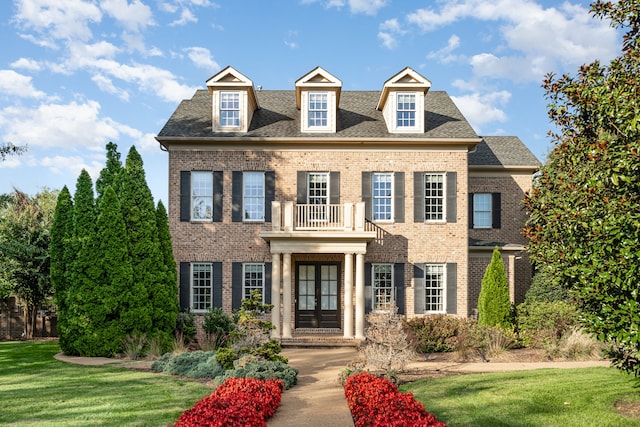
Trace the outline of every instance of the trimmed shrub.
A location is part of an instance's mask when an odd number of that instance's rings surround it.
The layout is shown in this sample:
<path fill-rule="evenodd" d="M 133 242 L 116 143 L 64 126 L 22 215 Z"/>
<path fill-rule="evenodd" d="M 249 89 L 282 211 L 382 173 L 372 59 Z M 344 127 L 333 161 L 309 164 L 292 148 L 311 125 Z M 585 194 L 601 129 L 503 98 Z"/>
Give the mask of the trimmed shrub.
<path fill-rule="evenodd" d="M 487 267 L 481 285 L 481 289 L 478 301 L 478 323 L 483 325 L 492 326 L 510 327 L 512 324 L 512 315 L 507 280 L 503 261 L 497 245 L 493 252 L 491 262 Z"/>
<path fill-rule="evenodd" d="M 522 341 L 525 346 L 536 348 L 543 348 L 555 345 L 562 336 L 573 327 L 577 325 L 579 318 L 579 311 L 575 305 L 561 301 L 544 302 L 526 302 L 517 306 L 517 320 L 518 328 Z"/>
<path fill-rule="evenodd" d="M 271 378 L 280 380 L 283 382 L 285 389 L 289 389 L 297 383 L 297 379 L 298 369 L 289 366 L 285 363 L 277 361 L 268 361 L 252 355 L 248 355 L 239 359 L 234 362 L 234 369 L 228 370 L 222 375 L 216 378 L 216 382 L 220 383 L 230 378 L 250 378 L 266 380 Z"/>

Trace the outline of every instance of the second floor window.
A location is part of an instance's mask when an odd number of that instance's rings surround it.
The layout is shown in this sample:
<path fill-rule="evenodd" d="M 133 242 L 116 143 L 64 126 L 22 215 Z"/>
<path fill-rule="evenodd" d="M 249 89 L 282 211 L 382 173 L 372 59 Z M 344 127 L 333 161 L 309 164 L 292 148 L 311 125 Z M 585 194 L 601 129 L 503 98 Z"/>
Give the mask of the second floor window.
<path fill-rule="evenodd" d="M 243 177 L 243 209 L 244 213 L 243 218 L 246 221 L 264 221 L 265 217 L 265 174 L 262 172 L 244 172 Z"/>
<path fill-rule="evenodd" d="M 243 266 L 243 275 L 244 279 L 243 284 L 243 298 L 250 298 L 251 291 L 255 290 L 259 291 L 262 296 L 262 300 L 264 303 L 265 287 L 265 265 L 262 263 L 245 263 Z"/>
<path fill-rule="evenodd" d="M 191 219 L 197 221 L 211 220 L 213 217 L 213 174 L 210 172 L 191 172 L 191 208 L 192 212 Z"/>
<path fill-rule="evenodd" d="M 308 123 L 309 128 L 318 127 L 328 127 L 328 93 L 309 93 Z"/>
<path fill-rule="evenodd" d="M 308 184 L 308 204 L 326 205 L 328 203 L 329 187 L 329 174 L 325 172 L 311 172 L 307 174 Z"/>
<path fill-rule="evenodd" d="M 473 196 L 473 228 L 492 228 L 492 198 L 490 193 L 475 193 Z"/>
<path fill-rule="evenodd" d="M 220 126 L 225 127 L 240 127 L 240 92 L 220 92 Z"/>
<path fill-rule="evenodd" d="M 391 221 L 393 218 L 393 195 L 392 191 L 393 187 L 393 173 L 372 173 L 372 213 L 374 221 Z"/>
<path fill-rule="evenodd" d="M 425 191 L 424 195 L 425 211 L 425 221 L 443 221 L 445 218 L 445 175 L 441 173 L 427 173 L 424 177 Z"/>
<path fill-rule="evenodd" d="M 416 95 L 412 93 L 398 93 L 397 96 L 396 112 L 397 118 L 396 126 L 399 128 L 410 128 L 416 126 Z"/>

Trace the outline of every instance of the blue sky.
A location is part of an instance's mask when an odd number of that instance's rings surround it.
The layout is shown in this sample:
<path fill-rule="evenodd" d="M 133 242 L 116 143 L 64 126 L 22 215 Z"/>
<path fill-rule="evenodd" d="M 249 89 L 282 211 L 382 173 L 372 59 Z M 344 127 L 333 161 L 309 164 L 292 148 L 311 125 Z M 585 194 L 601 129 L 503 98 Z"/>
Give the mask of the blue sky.
<path fill-rule="evenodd" d="M 147 180 L 156 200 L 167 202 L 167 157 L 154 138 L 182 99 L 188 98 L 220 69 L 230 65 L 266 89 L 294 89 L 294 81 L 319 65 L 343 81 L 343 90 L 380 90 L 386 80 L 408 65 L 432 81 L 432 90 L 446 90 L 479 135 L 516 135 L 543 161 L 552 144 L 546 134 L 550 128 L 541 83 L 546 72 L 574 74 L 580 65 L 597 59 L 608 61 L 619 54 L 620 36 L 607 24 L 588 14 L 589 1 L 475 0 L 426 1 L 368 0 L 5 0 L 0 5 L 0 142 L 28 146 L 27 153 L 0 162 L 0 193 L 10 193 L 14 187 L 33 195 L 44 187 L 59 189 L 66 184 L 73 194 L 80 169 L 86 169 L 95 181 L 105 162 L 105 145 L 110 141 L 117 144 L 123 160 L 133 144 L 143 157 Z"/>

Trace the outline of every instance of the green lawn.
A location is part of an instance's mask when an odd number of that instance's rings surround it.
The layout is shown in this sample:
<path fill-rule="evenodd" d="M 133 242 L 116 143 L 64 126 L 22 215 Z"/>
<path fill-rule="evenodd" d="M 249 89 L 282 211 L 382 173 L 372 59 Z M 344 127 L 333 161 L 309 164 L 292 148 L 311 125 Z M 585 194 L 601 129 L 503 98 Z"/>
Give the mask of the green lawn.
<path fill-rule="evenodd" d="M 0 425 L 39 426 L 166 426 L 173 423 L 185 409 L 189 408 L 202 397 L 213 391 L 196 381 L 187 381 L 164 375 L 145 373 L 117 367 L 95 367 L 74 365 L 56 360 L 52 357 L 61 350 L 56 342 L 0 342 Z"/>
<path fill-rule="evenodd" d="M 640 392 L 637 381 L 615 369 L 602 367 L 579 369 L 549 369 L 520 372 L 464 375 L 423 380 L 402 386 L 401 391 L 411 391 L 416 399 L 424 403 L 427 410 L 451 427 L 476 426 L 498 427 L 504 426 L 586 427 L 590 426 L 607 427 L 640 426 L 640 419 L 621 416 L 615 408 L 616 402 L 640 402 Z"/>

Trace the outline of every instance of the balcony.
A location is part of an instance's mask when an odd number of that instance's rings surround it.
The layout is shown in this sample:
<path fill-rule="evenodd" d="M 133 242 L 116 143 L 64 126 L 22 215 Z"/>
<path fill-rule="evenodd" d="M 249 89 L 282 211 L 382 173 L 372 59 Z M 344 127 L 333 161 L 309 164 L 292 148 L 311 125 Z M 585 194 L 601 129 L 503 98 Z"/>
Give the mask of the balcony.
<path fill-rule="evenodd" d="M 320 205 L 306 204 L 295 204 L 291 202 L 283 202 L 273 201 L 272 206 L 272 226 L 270 231 L 263 231 L 260 235 L 264 240 L 271 242 L 271 252 L 294 252 L 325 253 L 366 251 L 366 243 L 376 239 L 377 235 L 375 228 L 365 220 L 364 211 L 364 202 Z"/>

